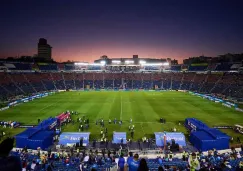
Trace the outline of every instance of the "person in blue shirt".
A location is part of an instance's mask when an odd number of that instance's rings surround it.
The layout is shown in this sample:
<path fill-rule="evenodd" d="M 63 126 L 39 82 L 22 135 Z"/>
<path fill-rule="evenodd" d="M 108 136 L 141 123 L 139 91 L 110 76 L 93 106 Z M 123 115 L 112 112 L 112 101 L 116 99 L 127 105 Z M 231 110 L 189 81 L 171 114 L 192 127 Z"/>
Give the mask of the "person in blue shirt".
<path fill-rule="evenodd" d="M 93 171 L 98 170 L 98 165 L 97 164 L 93 164 L 92 166 L 92 170 L 95 170 Z"/>
<path fill-rule="evenodd" d="M 123 158 L 123 154 L 121 154 L 119 159 L 118 162 L 119 171 L 124 171 L 125 161 L 124 156 Z"/>
<path fill-rule="evenodd" d="M 160 157 L 158 157 L 158 162 L 161 166 L 163 163 L 162 158 Z"/>
<path fill-rule="evenodd" d="M 139 159 L 138 161 L 139 157 L 138 154 L 135 154 L 132 161 L 128 164 L 129 170 L 130 171 L 137 171 L 139 166 Z"/>
<path fill-rule="evenodd" d="M 133 159 L 133 153 L 131 152 L 129 152 L 129 157 L 127 159 L 127 163 L 129 166 L 130 163 Z"/>

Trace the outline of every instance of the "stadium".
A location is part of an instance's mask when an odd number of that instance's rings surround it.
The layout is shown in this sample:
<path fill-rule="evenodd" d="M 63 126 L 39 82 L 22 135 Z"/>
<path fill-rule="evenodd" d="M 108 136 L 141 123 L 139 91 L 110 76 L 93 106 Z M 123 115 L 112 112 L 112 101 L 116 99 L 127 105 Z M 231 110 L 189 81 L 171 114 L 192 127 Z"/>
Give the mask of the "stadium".
<path fill-rule="evenodd" d="M 243 41 L 242 0 L 136 0 L 109 1 L 99 0 L 34 0 L 28 1 L 6 0 L 1 2 L 0 9 L 1 36 L 0 43 L 0 171 L 243 171 Z"/>
<path fill-rule="evenodd" d="M 1 68 L 0 77 L 0 93 L 2 101 L 0 115 L 2 140 L 9 136 L 15 137 L 16 149 L 28 149 L 58 152 L 58 149 L 74 150 L 100 150 L 103 154 L 103 150 L 118 151 L 126 154 L 130 152 L 142 154 L 153 154 L 151 159 L 147 160 L 150 170 L 156 170 L 161 165 L 156 155 L 163 153 L 177 155 L 196 152 L 205 152 L 211 150 L 224 150 L 240 147 L 243 139 L 242 131 L 243 119 L 242 115 L 243 77 L 241 70 L 241 63 L 194 64 L 185 66 L 179 65 L 173 65 L 167 60 L 151 62 L 142 59 L 134 58 L 126 59 L 106 59 L 98 60 L 93 63 L 42 63 L 4 62 L 0 63 Z M 172 159 L 163 163 L 163 167 L 176 167 L 182 171 L 189 164 L 181 159 Z M 114 167 L 114 164 L 106 162 L 97 166 L 100 170 Z M 240 158 L 231 163 L 231 167 L 236 168 L 240 162 Z M 60 162 L 56 162 L 56 169 L 67 169 Z M 71 165 L 68 170 L 77 170 L 79 163 Z M 86 170 L 91 169 L 91 165 L 85 163 Z M 20 155 L 15 150 L 12 155 Z M 220 164 L 215 161 L 215 165 Z"/>

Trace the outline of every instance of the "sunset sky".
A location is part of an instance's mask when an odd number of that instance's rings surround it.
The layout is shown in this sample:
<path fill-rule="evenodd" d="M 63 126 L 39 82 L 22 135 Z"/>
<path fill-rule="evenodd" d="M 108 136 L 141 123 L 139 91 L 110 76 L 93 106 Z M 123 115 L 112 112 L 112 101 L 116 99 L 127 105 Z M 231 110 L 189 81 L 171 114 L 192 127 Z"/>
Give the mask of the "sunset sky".
<path fill-rule="evenodd" d="M 206 56 L 216 56 L 220 54 L 231 53 L 243 53 L 243 12 L 242 8 L 243 4 L 243 0 L 145 0 L 70 0 L 6 0 L 0 4 L 0 58 L 11 56 L 32 55 L 37 53 L 37 43 L 39 38 L 46 38 L 48 42 L 53 48 L 53 58 L 57 61 L 63 61 L 70 60 L 91 62 L 103 55 L 110 57 L 131 57 L 136 54 L 140 57 L 168 58 L 175 58 L 180 61 L 184 58 L 191 56 L 198 56 L 203 54 Z"/>

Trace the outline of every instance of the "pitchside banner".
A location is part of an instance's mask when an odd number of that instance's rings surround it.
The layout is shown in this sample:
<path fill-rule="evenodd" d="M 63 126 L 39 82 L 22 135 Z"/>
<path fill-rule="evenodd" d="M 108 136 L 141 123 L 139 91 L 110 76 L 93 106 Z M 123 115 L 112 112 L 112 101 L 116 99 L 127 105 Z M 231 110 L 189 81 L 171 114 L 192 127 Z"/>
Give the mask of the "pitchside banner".
<path fill-rule="evenodd" d="M 181 146 L 186 146 L 186 143 L 184 134 L 179 132 L 165 132 L 167 133 L 161 132 L 155 132 L 156 145 L 160 147 L 163 146 L 164 146 L 164 135 L 166 136 L 166 140 L 167 144 L 169 141 L 170 145 L 172 143 L 171 140 L 174 139 L 175 141 L 175 143 L 179 144 Z"/>
<path fill-rule="evenodd" d="M 60 136 L 59 140 L 59 144 L 61 145 L 74 144 L 79 143 L 81 138 L 83 138 L 83 142 L 84 146 L 88 144 L 89 144 L 89 137 L 90 133 L 88 132 L 63 132 Z"/>
<path fill-rule="evenodd" d="M 37 98 L 40 98 L 45 97 L 49 95 L 55 93 L 53 92 L 47 92 L 49 93 L 44 93 L 38 94 L 34 96 L 27 97 L 23 99 L 20 99 L 16 101 L 9 103 L 8 106 L 14 106 L 18 104 L 18 103 L 27 102 L 28 102 Z"/>
<path fill-rule="evenodd" d="M 112 143 L 117 144 L 121 144 L 121 140 L 123 139 L 123 144 L 126 144 L 126 132 L 114 132 L 113 135 L 113 139 Z"/>

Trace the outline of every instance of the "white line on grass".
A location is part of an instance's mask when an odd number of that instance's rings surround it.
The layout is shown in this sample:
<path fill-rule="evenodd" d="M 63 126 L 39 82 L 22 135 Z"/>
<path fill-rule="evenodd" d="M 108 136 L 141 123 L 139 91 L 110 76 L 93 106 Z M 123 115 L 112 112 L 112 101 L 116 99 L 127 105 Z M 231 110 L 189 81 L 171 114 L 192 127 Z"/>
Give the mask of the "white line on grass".
<path fill-rule="evenodd" d="M 44 107 L 45 108 L 43 108 L 38 111 L 41 111 L 49 107 L 54 105 L 63 99 L 60 99 L 57 101 L 56 102 Z"/>
<path fill-rule="evenodd" d="M 108 103 L 110 104 L 109 117 L 111 112 L 112 106 L 113 105 L 115 101 L 115 97 L 114 96 L 112 103 Z"/>
<path fill-rule="evenodd" d="M 141 122 L 140 125 L 142 129 L 144 136 L 145 134 L 143 127 Z"/>
<path fill-rule="evenodd" d="M 123 114 L 122 109 L 122 95 L 120 101 L 121 101 L 121 105 L 120 116 L 120 120 L 122 120 L 122 112 Z"/>
<path fill-rule="evenodd" d="M 138 124 L 149 123 L 156 124 L 160 124 L 165 125 L 163 124 L 158 121 L 159 122 L 132 122 Z M 171 123 L 175 124 L 177 122 L 167 122 L 166 120 L 166 123 Z"/>

